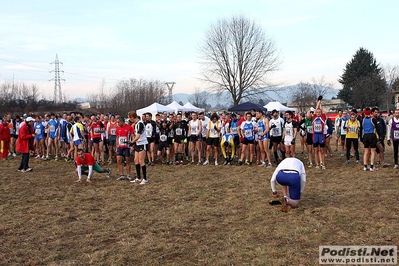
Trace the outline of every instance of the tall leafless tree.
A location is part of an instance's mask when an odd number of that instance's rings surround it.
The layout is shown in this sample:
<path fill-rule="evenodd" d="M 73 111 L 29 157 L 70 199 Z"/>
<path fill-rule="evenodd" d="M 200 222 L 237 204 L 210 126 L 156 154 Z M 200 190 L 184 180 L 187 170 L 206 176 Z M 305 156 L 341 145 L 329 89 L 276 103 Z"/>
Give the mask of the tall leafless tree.
<path fill-rule="evenodd" d="M 309 109 L 312 105 L 314 107 L 317 101 L 317 99 L 320 95 L 323 96 L 332 91 L 333 84 L 326 82 L 324 77 L 318 79 L 312 78 L 311 83 L 300 83 L 296 88 L 292 90 L 291 95 L 291 100 L 296 103 L 300 112 L 304 112 Z"/>
<path fill-rule="evenodd" d="M 202 79 L 211 85 L 210 89 L 217 92 L 228 91 L 232 98 L 233 104 L 236 105 L 243 99 L 264 91 L 267 84 L 266 79 L 266 74 L 277 70 L 281 62 L 280 62 L 274 42 L 271 38 L 267 37 L 262 27 L 249 19 L 242 16 L 233 16 L 232 18 L 220 20 L 207 31 L 204 42 L 200 47 L 202 72 Z"/>
<path fill-rule="evenodd" d="M 395 99 L 393 99 L 394 94 L 394 90 L 395 91 L 399 90 L 399 86 L 398 88 L 397 85 L 399 81 L 399 66 L 393 66 L 388 64 L 384 66 L 383 71 L 382 73 L 386 83 L 387 84 L 386 89 L 385 98 L 386 102 L 387 110 L 391 110 L 393 107 L 394 102 L 395 104 Z"/>

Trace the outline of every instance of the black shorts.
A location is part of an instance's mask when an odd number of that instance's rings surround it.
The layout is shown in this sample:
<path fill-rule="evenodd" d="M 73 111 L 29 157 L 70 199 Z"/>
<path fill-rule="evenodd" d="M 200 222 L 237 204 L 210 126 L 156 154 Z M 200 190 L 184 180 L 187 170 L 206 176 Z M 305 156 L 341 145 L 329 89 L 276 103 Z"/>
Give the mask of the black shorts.
<path fill-rule="evenodd" d="M 183 137 L 175 137 L 174 139 L 174 143 L 183 144 L 184 144 L 184 142 L 185 138 Z"/>
<path fill-rule="evenodd" d="M 168 142 L 160 142 L 158 146 L 158 151 L 162 151 L 163 149 L 168 150 L 169 150 L 169 146 Z"/>
<path fill-rule="evenodd" d="M 236 148 L 239 147 L 240 143 L 240 139 L 239 136 L 234 136 L 234 144 Z"/>
<path fill-rule="evenodd" d="M 206 140 L 206 144 L 210 146 L 218 147 L 220 142 L 219 138 L 209 138 Z"/>
<path fill-rule="evenodd" d="M 318 147 L 323 148 L 325 147 L 325 142 L 321 143 L 313 143 L 313 147 L 316 148 Z"/>
<path fill-rule="evenodd" d="M 173 138 L 168 137 L 168 141 L 167 139 L 169 145 L 172 145 L 173 143 Z"/>
<path fill-rule="evenodd" d="M 306 138 L 306 144 L 308 145 L 312 145 L 313 143 L 313 138 L 312 134 L 307 133 Z"/>
<path fill-rule="evenodd" d="M 99 144 L 97 143 L 100 143 L 102 141 L 101 138 L 94 138 L 92 139 L 93 143 Z"/>
<path fill-rule="evenodd" d="M 363 135 L 363 142 L 364 148 L 376 148 L 377 140 L 376 136 L 373 132 L 373 134 L 367 134 Z"/>
<path fill-rule="evenodd" d="M 344 141 L 346 139 L 346 135 L 341 135 L 340 137 L 342 138 L 340 139 Z"/>
<path fill-rule="evenodd" d="M 16 134 L 11 134 L 11 137 L 15 139 L 18 139 L 18 135 Z"/>
<path fill-rule="evenodd" d="M 156 142 L 155 141 L 155 137 L 147 137 L 148 144 Z"/>
<path fill-rule="evenodd" d="M 245 145 L 254 144 L 255 141 L 253 140 L 249 140 L 245 138 L 244 137 L 242 144 Z"/>
<path fill-rule="evenodd" d="M 271 136 L 270 139 L 271 143 L 281 143 L 282 139 L 282 136 Z"/>
<path fill-rule="evenodd" d="M 146 150 L 146 146 L 149 144 L 146 144 L 142 145 L 135 145 L 134 148 L 135 152 L 147 151 Z"/>

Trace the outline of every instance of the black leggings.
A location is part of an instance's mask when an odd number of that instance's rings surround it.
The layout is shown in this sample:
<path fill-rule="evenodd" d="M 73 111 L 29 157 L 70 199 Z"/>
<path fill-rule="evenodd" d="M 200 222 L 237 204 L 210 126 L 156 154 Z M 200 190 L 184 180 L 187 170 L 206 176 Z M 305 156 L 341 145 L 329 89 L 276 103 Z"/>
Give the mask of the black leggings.
<path fill-rule="evenodd" d="M 394 155 L 394 160 L 396 166 L 398 163 L 398 154 L 399 140 L 395 140 L 397 141 L 393 141 Z"/>
<path fill-rule="evenodd" d="M 360 159 L 358 147 L 359 143 L 357 138 L 346 138 L 346 156 L 347 160 L 350 160 L 350 152 L 352 144 L 353 142 L 353 148 L 354 146 L 356 160 L 358 160 Z"/>

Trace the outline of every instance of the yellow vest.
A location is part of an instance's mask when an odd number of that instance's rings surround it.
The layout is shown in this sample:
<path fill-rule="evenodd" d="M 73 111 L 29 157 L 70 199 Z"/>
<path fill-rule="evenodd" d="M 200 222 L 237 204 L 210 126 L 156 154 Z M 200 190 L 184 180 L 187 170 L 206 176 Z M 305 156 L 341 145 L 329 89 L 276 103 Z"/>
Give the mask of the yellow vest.
<path fill-rule="evenodd" d="M 358 133 L 360 126 L 359 122 L 356 118 L 356 120 L 352 122 L 351 120 L 347 120 L 346 131 L 347 131 L 346 136 L 346 138 L 358 138 Z"/>

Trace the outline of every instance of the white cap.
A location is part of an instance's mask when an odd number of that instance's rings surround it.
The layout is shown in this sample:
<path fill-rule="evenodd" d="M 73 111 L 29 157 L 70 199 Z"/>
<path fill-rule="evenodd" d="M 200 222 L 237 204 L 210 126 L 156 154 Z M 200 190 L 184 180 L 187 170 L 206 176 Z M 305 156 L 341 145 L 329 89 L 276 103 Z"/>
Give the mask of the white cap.
<path fill-rule="evenodd" d="M 310 112 L 314 112 L 315 110 L 315 108 L 311 107 L 310 110 Z"/>
<path fill-rule="evenodd" d="M 26 120 L 26 122 L 36 121 L 31 117 L 27 117 Z"/>

